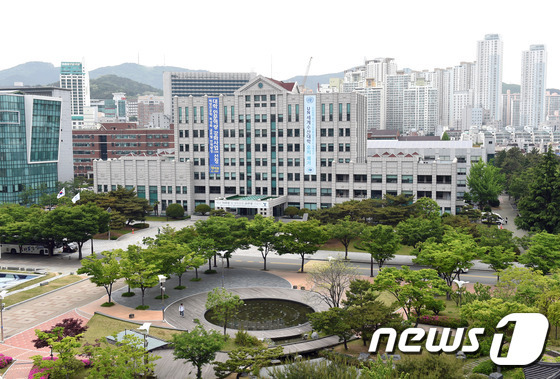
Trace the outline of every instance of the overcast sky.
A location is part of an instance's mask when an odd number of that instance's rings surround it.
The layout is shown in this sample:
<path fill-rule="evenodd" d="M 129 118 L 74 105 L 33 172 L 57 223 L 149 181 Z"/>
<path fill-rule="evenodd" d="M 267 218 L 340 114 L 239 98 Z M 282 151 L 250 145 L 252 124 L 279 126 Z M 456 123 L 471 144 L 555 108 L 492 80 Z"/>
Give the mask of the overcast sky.
<path fill-rule="evenodd" d="M 76 0 L 2 1 L 0 8 L 2 31 L 0 71 L 29 61 L 44 61 L 59 66 L 62 61 L 85 61 L 87 70 L 129 62 L 150 66 L 164 65 L 223 72 L 254 72 L 282 80 L 305 73 L 309 57 L 313 57 L 309 75 L 333 73 L 363 64 L 364 58 L 393 57 L 399 67 L 419 70 L 450 67 L 464 61 L 474 61 L 476 57 L 476 42 L 488 34 L 500 34 L 504 43 L 504 83 L 520 83 L 521 52 L 533 44 L 545 44 L 548 52 L 548 87 L 560 88 L 560 0 L 521 0 L 420 1 L 416 0 L 384 1 L 278 0 L 274 1 L 218 0 L 195 1 L 191 0 L 98 0 L 92 1 Z"/>

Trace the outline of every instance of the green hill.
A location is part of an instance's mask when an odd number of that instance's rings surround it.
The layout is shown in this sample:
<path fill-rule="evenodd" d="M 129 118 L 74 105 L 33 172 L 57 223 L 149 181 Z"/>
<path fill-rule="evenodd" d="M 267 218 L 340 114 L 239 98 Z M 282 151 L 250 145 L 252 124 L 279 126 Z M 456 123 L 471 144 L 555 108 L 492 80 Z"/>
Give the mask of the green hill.
<path fill-rule="evenodd" d="M 93 99 L 112 99 L 115 92 L 124 92 L 128 99 L 137 97 L 143 95 L 153 94 L 154 95 L 163 96 L 163 91 L 146 84 L 143 84 L 133 80 L 113 75 L 105 75 L 95 79 L 90 79 L 90 97 Z"/>

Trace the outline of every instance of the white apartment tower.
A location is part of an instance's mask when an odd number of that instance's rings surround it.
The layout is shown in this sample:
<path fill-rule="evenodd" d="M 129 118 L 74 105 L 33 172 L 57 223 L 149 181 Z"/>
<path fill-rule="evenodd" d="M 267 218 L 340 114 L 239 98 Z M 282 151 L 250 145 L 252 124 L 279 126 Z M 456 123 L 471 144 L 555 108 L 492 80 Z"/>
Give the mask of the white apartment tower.
<path fill-rule="evenodd" d="M 503 52 L 503 42 L 498 34 L 486 34 L 484 40 L 478 41 L 477 52 L 477 61 L 475 91 L 475 106 L 483 108 L 489 112 L 489 122 L 497 122 L 501 121 L 502 111 L 501 112 L 502 90 Z"/>
<path fill-rule="evenodd" d="M 90 107 L 90 101 L 89 75 L 81 62 L 61 62 L 60 83 L 61 88 L 67 89 L 71 89 L 71 105 L 72 125 L 73 129 L 78 129 L 84 127 L 84 107 Z"/>
<path fill-rule="evenodd" d="M 396 130 L 403 131 L 403 113 L 404 91 L 408 88 L 411 81 L 411 75 L 387 75 L 386 94 L 386 130 Z"/>
<path fill-rule="evenodd" d="M 545 121 L 545 104 L 546 82 L 547 60 L 547 53 L 544 45 L 531 45 L 529 51 L 523 51 L 522 56 L 521 91 L 520 118 L 521 126 L 526 126 L 537 127 Z"/>
<path fill-rule="evenodd" d="M 366 79 L 374 79 L 378 86 L 382 83 L 386 83 L 386 77 L 389 75 L 396 75 L 397 71 L 397 66 L 393 58 L 377 58 L 370 60 L 366 61 Z"/>
<path fill-rule="evenodd" d="M 423 135 L 435 135 L 436 129 L 438 125 L 438 90 L 429 86 L 413 86 L 403 91 L 403 132 L 407 133 L 416 131 Z"/>

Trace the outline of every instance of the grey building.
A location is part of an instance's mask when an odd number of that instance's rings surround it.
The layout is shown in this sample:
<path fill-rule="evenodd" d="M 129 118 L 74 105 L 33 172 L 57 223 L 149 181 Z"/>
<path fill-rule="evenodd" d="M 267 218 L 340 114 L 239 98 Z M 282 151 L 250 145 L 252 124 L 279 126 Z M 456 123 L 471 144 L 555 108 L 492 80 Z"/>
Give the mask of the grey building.
<path fill-rule="evenodd" d="M 197 96 L 205 96 L 231 95 L 237 90 L 248 82 L 251 78 L 255 77 L 255 73 L 227 73 L 205 72 L 164 72 L 163 77 L 164 101 L 165 105 L 164 114 L 171 115 L 173 111 L 173 104 L 172 99 L 176 96 L 180 97 Z"/>
<path fill-rule="evenodd" d="M 461 204 L 471 156 L 484 156 L 483 149 L 464 143 L 461 151 L 451 150 L 449 141 L 441 142 L 434 153 L 420 141 L 418 146 L 387 145 L 384 151 L 368 151 L 367 130 L 367 107 L 365 95 L 357 93 L 336 93 L 302 94 L 296 85 L 258 76 L 230 96 L 174 97 L 175 153 L 150 156 L 129 156 L 106 161 L 94 161 L 94 189 L 98 192 L 107 192 L 121 185 L 127 188 L 136 188 L 139 196 L 149 199 L 152 204 L 159 200 L 163 211 L 169 203 L 181 203 L 190 214 L 199 203 L 230 210 L 244 215 L 261 214 L 268 216 L 281 214 L 286 206 L 311 209 L 326 208 L 351 199 L 379 198 L 386 194 L 404 193 L 437 200 L 443 211 L 454 213 Z M 391 141 L 374 141 L 383 144 Z"/>

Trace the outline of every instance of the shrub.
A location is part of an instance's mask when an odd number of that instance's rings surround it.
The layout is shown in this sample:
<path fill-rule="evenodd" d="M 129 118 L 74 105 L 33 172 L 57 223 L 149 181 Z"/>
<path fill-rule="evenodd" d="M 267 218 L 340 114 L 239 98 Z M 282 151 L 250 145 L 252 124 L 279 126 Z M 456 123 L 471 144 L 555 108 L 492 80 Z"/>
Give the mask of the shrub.
<path fill-rule="evenodd" d="M 200 213 L 203 215 L 211 211 L 211 207 L 209 205 L 205 204 L 200 204 L 195 207 L 195 211 L 196 213 Z"/>
<path fill-rule="evenodd" d="M 426 315 L 418 317 L 418 322 L 423 324 L 439 326 L 452 328 L 467 327 L 469 323 L 465 320 L 461 320 L 461 319 L 444 316 L 439 316 Z"/>
<path fill-rule="evenodd" d="M 216 274 L 217 272 L 218 271 L 211 269 L 207 269 L 209 270 L 205 270 L 204 273 L 205 274 Z"/>
<path fill-rule="evenodd" d="M 130 297 L 135 296 L 135 293 L 133 292 L 125 292 L 120 295 L 123 297 Z"/>
<path fill-rule="evenodd" d="M 167 216 L 175 219 L 180 218 L 184 216 L 184 210 L 183 206 L 177 203 L 173 203 L 168 205 L 165 211 Z"/>
<path fill-rule="evenodd" d="M 175 290 L 182 290 L 186 288 L 186 287 L 187 286 L 182 285 L 174 287 Z"/>
<path fill-rule="evenodd" d="M 441 311 L 445 310 L 446 306 L 445 302 L 443 300 L 437 299 L 430 299 L 430 301 L 428 301 L 426 305 L 426 309 L 432 312 L 433 314 L 437 316 Z"/>
<path fill-rule="evenodd" d="M 90 359 L 84 358 L 85 359 L 81 359 L 81 361 L 84 365 L 84 368 L 90 368 L 92 363 Z"/>
<path fill-rule="evenodd" d="M 2 354 L 0 354 L 0 369 L 3 368 L 4 368 L 10 364 L 13 360 L 13 358 L 9 356 L 6 356 Z"/>
<path fill-rule="evenodd" d="M 103 307 L 110 307 L 115 305 L 115 303 L 113 302 L 106 302 L 100 305 Z"/>
<path fill-rule="evenodd" d="M 147 223 L 137 223 L 130 226 L 134 229 L 144 229 L 149 228 L 149 224 Z"/>
<path fill-rule="evenodd" d="M 247 331 L 243 330 L 239 330 L 236 334 L 235 338 L 235 342 L 238 346 L 247 347 L 257 347 L 262 346 L 262 342 L 256 337 L 252 335 L 250 335 Z"/>
<path fill-rule="evenodd" d="M 294 218 L 295 216 L 299 214 L 299 209 L 296 207 L 292 206 L 288 206 L 284 211 L 284 213 L 285 215 L 291 217 L 289 218 Z"/>
<path fill-rule="evenodd" d="M 149 305 L 140 305 L 135 308 L 137 310 L 145 310 L 149 309 Z"/>
<path fill-rule="evenodd" d="M 476 366 L 473 368 L 472 372 L 487 375 L 489 375 L 496 370 L 496 366 L 491 360 L 487 360 L 480 363 Z"/>

